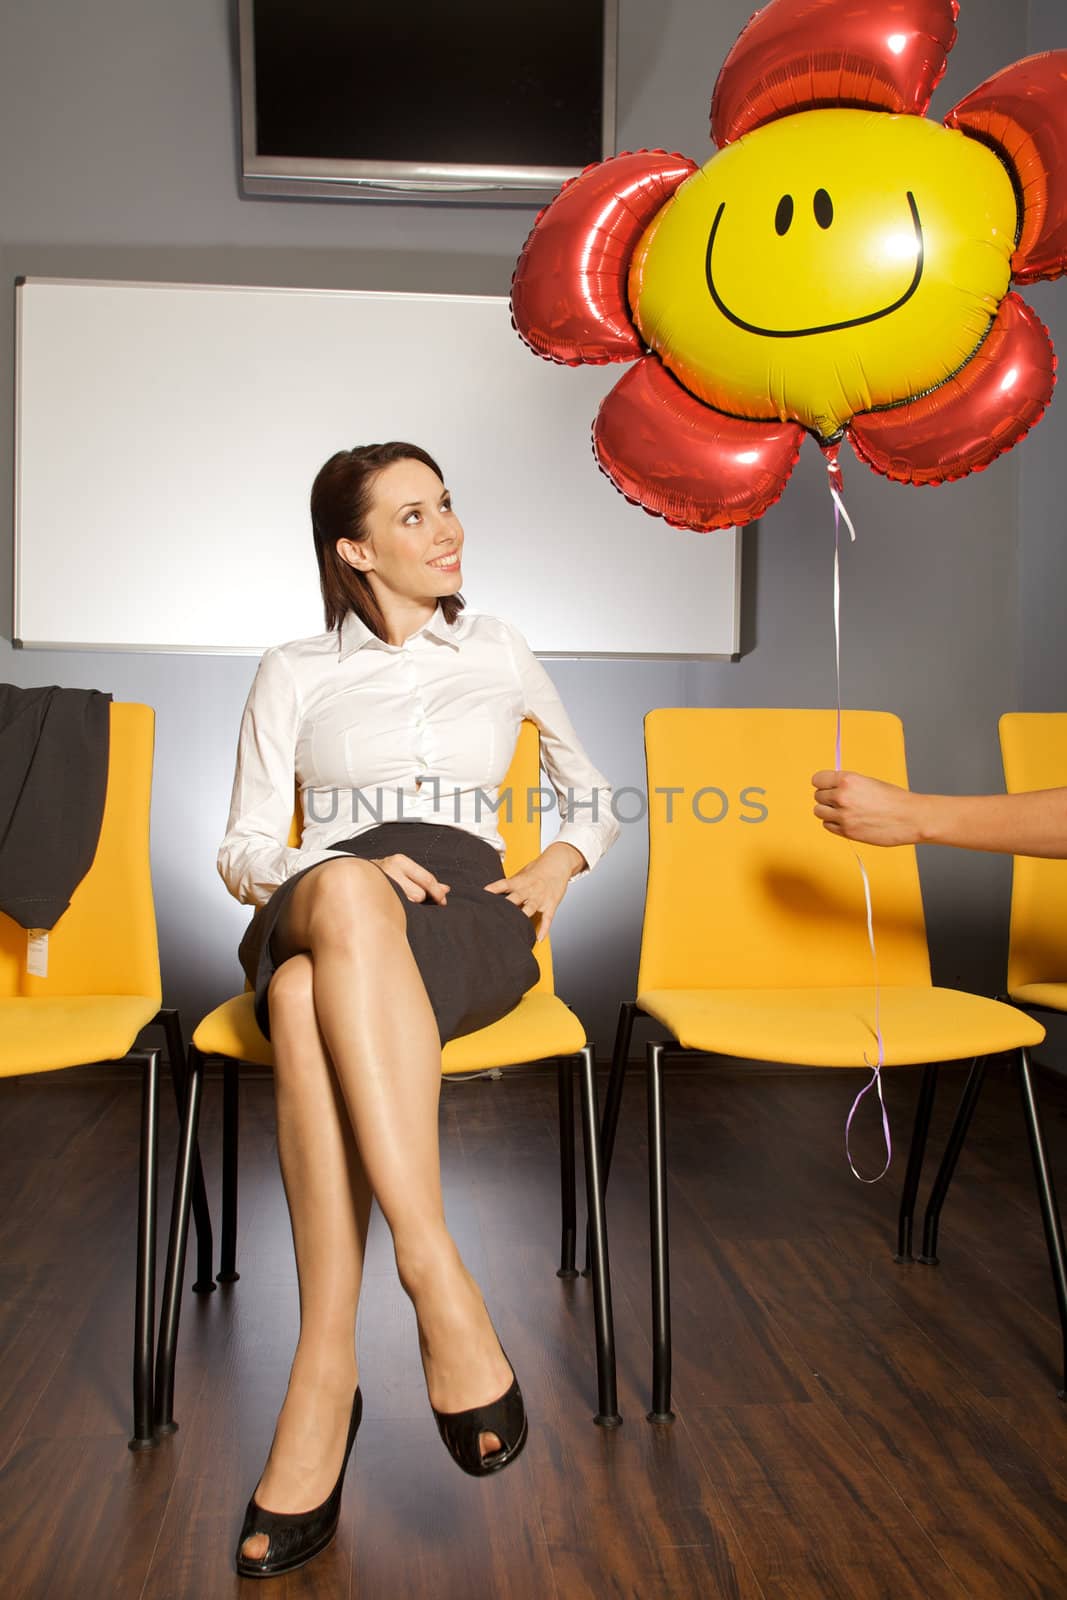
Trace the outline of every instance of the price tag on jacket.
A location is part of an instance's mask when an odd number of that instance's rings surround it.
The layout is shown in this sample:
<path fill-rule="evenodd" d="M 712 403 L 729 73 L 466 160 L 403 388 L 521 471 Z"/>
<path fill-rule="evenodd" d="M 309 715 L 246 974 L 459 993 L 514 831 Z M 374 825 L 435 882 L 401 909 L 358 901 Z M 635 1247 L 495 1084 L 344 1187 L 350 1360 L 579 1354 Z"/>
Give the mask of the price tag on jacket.
<path fill-rule="evenodd" d="M 27 974 L 47 978 L 49 931 L 41 929 L 30 929 L 26 931 L 28 936 L 27 951 Z"/>

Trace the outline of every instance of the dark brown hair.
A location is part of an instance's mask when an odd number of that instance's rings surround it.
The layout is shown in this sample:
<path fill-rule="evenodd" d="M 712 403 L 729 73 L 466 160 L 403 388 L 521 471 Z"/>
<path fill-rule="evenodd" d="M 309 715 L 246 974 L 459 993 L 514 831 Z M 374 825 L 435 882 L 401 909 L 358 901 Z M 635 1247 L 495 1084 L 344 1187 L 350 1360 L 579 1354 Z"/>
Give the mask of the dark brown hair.
<path fill-rule="evenodd" d="M 386 624 L 367 576 L 346 562 L 337 552 L 337 542 L 344 537 L 358 543 L 367 537 L 366 518 L 372 502 L 374 481 L 383 468 L 403 460 L 417 460 L 430 468 L 444 482 L 437 462 L 422 448 L 400 440 L 337 451 L 321 468 L 311 489 L 310 510 L 327 630 L 339 629 L 348 613 L 353 610 L 376 637 L 386 639 Z M 439 603 L 446 621 L 451 625 L 466 604 L 460 594 L 442 596 Z"/>

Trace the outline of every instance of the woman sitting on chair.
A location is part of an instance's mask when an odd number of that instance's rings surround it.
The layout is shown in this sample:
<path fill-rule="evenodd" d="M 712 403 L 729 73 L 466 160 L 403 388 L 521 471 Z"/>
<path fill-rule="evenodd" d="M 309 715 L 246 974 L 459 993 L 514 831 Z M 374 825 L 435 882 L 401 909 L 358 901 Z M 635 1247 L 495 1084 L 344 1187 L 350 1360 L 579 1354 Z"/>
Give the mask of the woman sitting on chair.
<path fill-rule="evenodd" d="M 438 1118 L 442 1043 L 503 1017 L 538 978 L 532 944 L 545 936 L 570 879 L 593 866 L 618 832 L 605 779 L 589 762 L 547 674 L 513 626 L 487 615 L 465 615 L 460 590 L 463 532 L 437 464 L 422 448 L 396 442 L 339 452 L 322 467 L 312 488 L 311 513 L 328 631 L 265 651 L 243 714 L 229 823 L 217 863 L 231 894 L 257 908 L 238 953 L 254 990 L 257 1021 L 274 1046 L 279 1155 L 292 1224 L 300 1292 L 300 1335 L 268 1462 L 246 1512 L 237 1554 L 240 1573 L 262 1577 L 294 1569 L 326 1547 L 336 1528 L 345 1467 L 362 1411 L 353 1334 L 372 1196 L 391 1231 L 400 1280 L 414 1305 L 429 1397 L 443 1440 L 460 1467 L 476 1476 L 498 1471 L 517 1457 L 528 1432 L 520 1388 L 445 1222 L 439 1169 Z M 543 759 L 564 817 L 558 838 L 514 877 L 504 878 L 495 809 L 524 716 L 539 726 Z M 288 847 L 296 780 L 304 813 L 301 845 Z"/>

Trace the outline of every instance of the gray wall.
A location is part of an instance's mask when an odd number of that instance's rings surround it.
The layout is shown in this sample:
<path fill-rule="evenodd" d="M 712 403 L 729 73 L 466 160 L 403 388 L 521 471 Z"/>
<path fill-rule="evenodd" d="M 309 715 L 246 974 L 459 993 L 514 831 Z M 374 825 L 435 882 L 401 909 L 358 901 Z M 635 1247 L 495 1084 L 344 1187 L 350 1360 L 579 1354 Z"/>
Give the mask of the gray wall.
<path fill-rule="evenodd" d="M 526 210 L 241 199 L 238 193 L 233 28 L 226 0 L 101 0 L 91 9 L 70 0 L 41 0 L 9 10 L 0 76 L 0 282 L 23 274 L 504 293 L 533 214 Z M 905 718 L 914 786 L 975 791 L 999 785 L 996 716 L 1031 699 L 1033 682 L 1057 706 L 1061 654 L 1051 592 L 1066 559 L 1057 541 L 1062 472 L 1054 446 L 1065 417 L 1056 409 L 1035 437 L 979 477 L 935 491 L 889 485 L 846 456 L 846 490 L 860 538 L 844 558 L 843 689 L 847 705 L 891 708 Z M 241 985 L 234 950 L 249 913 L 230 900 L 215 873 L 214 852 L 226 818 L 238 720 L 255 664 L 249 659 L 12 650 L 8 561 L 2 560 L 0 673 L 11 682 L 93 686 L 153 704 L 159 713 L 152 842 L 166 998 L 190 1021 Z M 832 704 L 831 521 L 822 460 L 810 441 L 782 503 L 744 536 L 747 651 L 740 663 L 551 662 L 550 669 L 596 761 L 620 784 L 642 785 L 641 713 L 658 704 Z M 622 0 L 619 148 L 662 146 L 705 157 L 709 95 L 720 62 L 752 10 L 751 0 Z M 633 994 L 645 863 L 642 829 L 631 826 L 595 876 L 572 893 L 556 939 L 561 988 L 606 1048 L 618 998 Z M 1000 859 L 925 850 L 922 868 L 937 979 L 992 991 L 1003 974 L 1008 864 Z M 984 76 L 1029 50 L 1025 12 L 992 0 L 968 0 L 946 84 L 934 104 L 940 113 Z M 10 383 L 0 386 L 0 544 L 10 547 Z M 14 319 L 10 292 L 0 318 L 0 363 L 11 372 Z M 1033 295 L 1047 317 L 1067 315 L 1063 285 Z M 1053 31 L 1055 0 L 1033 0 L 1035 34 Z M 680 536 L 649 522 L 649 540 Z M 831 763 L 832 751 L 812 751 L 813 766 Z"/>
<path fill-rule="evenodd" d="M 1067 594 L 1067 416 L 1062 379 L 1067 348 L 1067 279 L 1028 287 L 1025 296 L 1045 322 L 1060 357 L 1060 393 L 1039 428 L 1026 443 L 1025 469 L 1020 476 L 1018 535 L 1018 646 L 1019 708 L 1034 711 L 1062 711 L 1067 709 L 1067 648 L 1065 644 L 1064 599 Z M 1062 0 L 1030 0 L 1029 52 L 1035 52 L 1067 46 L 1067 19 Z M 1062 1064 L 1067 1057 L 1067 1019 L 1049 1019 L 1045 1056 Z"/>
<path fill-rule="evenodd" d="M 1067 439 L 1067 421 L 1061 396 L 1027 444 L 1026 469 L 1020 480 L 1019 521 L 1019 642 L 1020 708 L 1038 711 L 1063 711 L 1067 686 L 1067 655 L 1064 648 L 1063 596 L 1067 593 L 1067 511 L 1065 492 L 1064 444 Z M 1062 362 L 1067 346 L 1067 287 L 1062 280 L 1028 288 L 1025 295 L 1047 325 Z M 1030 0 L 1030 50 L 1034 52 L 1067 45 L 1067 21 L 1062 0 Z"/>

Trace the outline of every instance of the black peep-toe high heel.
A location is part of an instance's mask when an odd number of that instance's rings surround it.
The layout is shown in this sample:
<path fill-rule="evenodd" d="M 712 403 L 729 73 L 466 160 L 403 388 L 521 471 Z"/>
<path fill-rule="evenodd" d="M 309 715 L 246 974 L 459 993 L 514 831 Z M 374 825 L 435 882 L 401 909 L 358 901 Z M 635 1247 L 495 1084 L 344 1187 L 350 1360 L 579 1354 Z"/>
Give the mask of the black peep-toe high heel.
<path fill-rule="evenodd" d="M 328 1498 L 317 1507 L 302 1513 L 281 1513 L 268 1511 L 257 1504 L 253 1496 L 249 1501 L 237 1547 L 236 1568 L 240 1575 L 248 1577 L 270 1577 L 296 1570 L 324 1550 L 333 1538 L 338 1524 L 343 1484 L 348 1461 L 362 1416 L 362 1392 L 356 1387 L 345 1452 L 337 1480 Z M 244 1544 L 251 1536 L 264 1533 L 269 1539 L 267 1553 L 256 1561 L 241 1554 Z"/>
<path fill-rule="evenodd" d="M 522 1394 L 513 1370 L 512 1383 L 502 1396 L 487 1405 L 453 1413 L 441 1412 L 431 1406 L 441 1438 L 455 1461 L 468 1474 L 479 1477 L 501 1471 L 519 1455 L 527 1440 L 528 1424 Z M 480 1450 L 480 1436 L 485 1433 L 494 1434 L 501 1442 L 501 1449 L 483 1457 Z"/>

